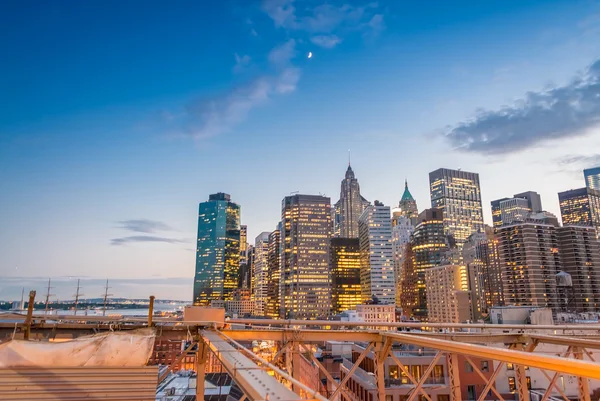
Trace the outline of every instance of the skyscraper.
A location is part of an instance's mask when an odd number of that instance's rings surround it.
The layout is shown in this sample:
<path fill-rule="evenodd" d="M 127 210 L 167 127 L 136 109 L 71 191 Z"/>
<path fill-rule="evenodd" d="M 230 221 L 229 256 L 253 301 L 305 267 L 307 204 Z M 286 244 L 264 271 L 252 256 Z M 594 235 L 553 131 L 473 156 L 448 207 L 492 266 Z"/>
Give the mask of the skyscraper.
<path fill-rule="evenodd" d="M 502 225 L 511 224 L 515 222 L 521 222 L 525 221 L 531 212 L 527 199 L 514 197 L 500 202 L 500 206 L 501 216 Z"/>
<path fill-rule="evenodd" d="M 279 223 L 273 232 L 269 233 L 268 254 L 268 270 L 267 293 L 266 315 L 271 318 L 279 318 L 280 314 L 279 291 L 280 293 L 280 245 L 281 223 Z"/>
<path fill-rule="evenodd" d="M 358 220 L 362 212 L 369 203 L 366 199 L 361 196 L 359 184 L 349 163 L 344 179 L 341 183 L 340 199 L 334 206 L 334 236 L 345 238 L 358 238 Z"/>
<path fill-rule="evenodd" d="M 478 307 L 480 313 L 489 313 L 491 306 L 504 306 L 502 274 L 498 245 L 499 241 L 492 228 L 486 225 L 485 231 L 472 234 L 463 247 L 463 260 L 469 269 L 469 273 L 473 282 L 478 282 L 470 285 L 471 291 L 479 291 L 471 297 L 476 304 L 477 303 L 474 313 Z"/>
<path fill-rule="evenodd" d="M 401 291 L 397 290 L 402 280 L 402 266 L 405 260 L 411 236 L 414 230 L 413 220 L 399 208 L 394 210 L 392 214 L 392 244 L 394 267 L 394 274 L 397 285 L 396 298 L 396 305 L 401 305 L 400 298 Z M 416 224 L 416 219 L 414 223 Z"/>
<path fill-rule="evenodd" d="M 558 248 L 562 264 L 562 271 L 571 275 L 573 290 L 571 294 L 567 294 L 568 299 L 567 310 L 575 312 L 595 312 L 600 311 L 600 242 L 596 237 L 596 233 L 593 227 L 573 226 L 557 227 Z"/>
<path fill-rule="evenodd" d="M 322 196 L 297 194 L 292 196 L 285 197 L 282 202 L 281 261 L 280 304 L 285 318 L 313 319 L 324 318 L 330 313 L 331 305 L 329 262 L 329 250 L 331 231 L 331 210 L 330 199 Z"/>
<path fill-rule="evenodd" d="M 528 218 L 530 214 L 534 214 L 542 212 L 541 196 L 536 191 L 527 191 L 515 195 L 511 198 L 504 198 L 492 201 L 491 204 L 492 210 L 493 226 L 496 227 L 506 224 L 511 224 L 518 221 L 524 221 Z"/>
<path fill-rule="evenodd" d="M 555 226 L 532 220 L 499 227 L 496 229 L 499 242 L 499 252 L 501 260 L 504 297 L 505 304 L 510 305 L 524 306 L 529 305 L 556 308 L 558 304 L 556 281 L 556 276 L 561 266 Z"/>
<path fill-rule="evenodd" d="M 592 189 L 599 191 L 600 191 L 600 167 L 594 167 L 596 168 L 585 169 L 584 172 L 584 176 L 586 184 L 586 187 Z"/>
<path fill-rule="evenodd" d="M 268 275 L 269 232 L 263 232 L 255 238 L 253 267 L 252 276 L 252 292 L 253 300 L 257 301 L 259 308 L 257 312 L 260 316 L 264 314 L 264 306 L 267 302 L 268 283 L 270 279 Z"/>
<path fill-rule="evenodd" d="M 425 270 L 442 265 L 449 249 L 448 239 L 445 233 L 443 211 L 439 209 L 427 209 L 420 213 L 417 225 L 412 235 L 402 269 L 400 289 L 402 293 L 400 297 L 402 309 L 407 316 L 413 316 L 423 320 L 427 320 L 427 304 L 425 278 Z"/>
<path fill-rule="evenodd" d="M 240 265 L 238 277 L 238 288 L 250 288 L 250 282 L 246 280 L 249 275 L 248 252 L 247 231 L 247 225 L 240 225 L 240 260 L 239 265 Z"/>
<path fill-rule="evenodd" d="M 528 191 L 513 195 L 515 198 L 519 198 L 527 200 L 527 204 L 532 213 L 538 213 L 543 211 L 541 199 L 540 195 L 534 191 Z"/>
<path fill-rule="evenodd" d="M 195 277 L 193 299 L 195 305 L 209 306 L 212 300 L 231 300 L 233 291 L 238 285 L 240 250 L 240 206 L 230 201 L 230 195 L 223 193 L 211 194 L 208 201 L 200 203 L 199 208 Z"/>
<path fill-rule="evenodd" d="M 408 188 L 407 180 L 405 180 L 405 188 L 398 207 L 399 211 L 399 214 L 408 218 L 409 218 L 413 226 L 417 224 L 416 223 L 418 218 L 418 210 L 416 201 L 413 197 Z"/>
<path fill-rule="evenodd" d="M 428 323 L 462 323 L 473 320 L 473 307 L 469 285 L 468 270 L 466 266 L 460 265 L 443 265 L 425 270 L 425 282 L 428 289 L 427 296 Z"/>
<path fill-rule="evenodd" d="M 480 187 L 479 174 L 442 168 L 429 173 L 430 189 L 432 208 L 438 208 L 443 211 L 444 219 L 444 226 L 447 234 L 452 235 L 460 247 L 472 233 L 483 230 L 484 225 L 483 218 Z"/>
<path fill-rule="evenodd" d="M 360 275 L 361 272 L 359 238 L 331 238 L 330 252 L 332 291 L 332 313 L 337 314 L 347 310 L 354 310 L 356 306 L 362 303 Z"/>
<path fill-rule="evenodd" d="M 578 189 L 565 191 L 558 194 L 563 225 L 591 226 L 595 228 L 598 236 L 600 233 L 600 191 L 585 187 Z"/>
<path fill-rule="evenodd" d="M 360 280 L 363 303 L 370 301 L 375 297 L 383 304 L 394 304 L 396 287 L 393 265 L 392 234 L 390 208 L 375 200 L 374 205 L 368 206 L 363 212 L 359 219 L 359 237 L 361 273 Z"/>

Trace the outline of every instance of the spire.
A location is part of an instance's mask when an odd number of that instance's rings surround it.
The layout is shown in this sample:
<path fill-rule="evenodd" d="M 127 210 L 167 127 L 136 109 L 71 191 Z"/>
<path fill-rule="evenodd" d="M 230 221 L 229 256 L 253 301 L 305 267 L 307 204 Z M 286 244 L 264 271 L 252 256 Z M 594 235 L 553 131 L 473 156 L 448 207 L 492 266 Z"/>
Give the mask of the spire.
<path fill-rule="evenodd" d="M 350 168 L 351 164 L 351 152 L 349 148 L 348 153 L 348 165 Z"/>
<path fill-rule="evenodd" d="M 407 180 L 405 178 L 405 189 L 401 199 L 401 203 L 403 201 L 414 201 L 414 199 L 411 194 L 408 188 Z"/>

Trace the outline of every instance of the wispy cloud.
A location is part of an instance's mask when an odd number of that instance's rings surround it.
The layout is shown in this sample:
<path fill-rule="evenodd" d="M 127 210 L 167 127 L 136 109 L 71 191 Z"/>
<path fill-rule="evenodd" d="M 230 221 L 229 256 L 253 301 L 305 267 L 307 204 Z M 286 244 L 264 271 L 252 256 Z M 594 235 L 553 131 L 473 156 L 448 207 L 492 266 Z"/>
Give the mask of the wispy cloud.
<path fill-rule="evenodd" d="M 124 245 L 130 243 L 136 243 L 143 242 L 141 243 L 150 242 L 158 242 L 174 244 L 187 242 L 184 240 L 152 236 L 129 236 L 127 237 L 115 238 L 111 239 L 111 245 L 117 246 Z"/>
<path fill-rule="evenodd" d="M 584 169 L 598 167 L 600 166 L 600 154 L 594 154 L 590 155 L 568 155 L 563 158 L 557 160 L 558 164 L 564 166 L 573 166 L 579 169 Z"/>
<path fill-rule="evenodd" d="M 497 110 L 490 110 L 479 111 L 473 119 L 461 122 L 445 131 L 444 135 L 447 141 L 458 150 L 483 154 L 506 154 L 531 148 L 545 141 L 561 139 L 583 135 L 588 129 L 600 124 L 600 59 L 587 69 L 584 74 L 578 76 L 566 85 L 538 92 L 528 92 L 525 98 L 514 105 Z"/>
<path fill-rule="evenodd" d="M 337 45 L 343 41 L 337 36 L 335 35 L 316 35 L 318 36 L 314 36 L 310 39 L 312 43 L 323 48 L 329 49 L 333 48 Z"/>
<path fill-rule="evenodd" d="M 131 220 L 124 220 L 118 222 L 120 228 L 130 231 L 144 233 L 155 233 L 159 231 L 173 231 L 173 228 L 166 224 L 162 222 L 145 219 L 133 219 Z"/>
<path fill-rule="evenodd" d="M 286 67 L 277 76 L 261 76 L 246 84 L 231 90 L 217 97 L 207 100 L 200 101 L 190 104 L 186 109 L 186 114 L 188 118 L 188 123 L 185 130 L 188 135 L 196 139 L 207 139 L 228 132 L 245 119 L 251 110 L 265 103 L 274 96 L 293 92 L 296 88 L 300 75 L 300 70 L 292 67 Z"/>
<path fill-rule="evenodd" d="M 294 0 L 264 0 L 262 7 L 265 12 L 273 21 L 276 27 L 290 30 L 301 31 L 305 31 L 314 34 L 328 34 L 333 32 L 338 29 L 345 29 L 353 30 L 357 27 L 382 29 L 384 27 L 382 14 L 373 15 L 373 10 L 378 9 L 378 4 L 374 2 L 361 6 L 354 6 L 349 4 L 345 4 L 338 6 L 328 3 L 322 4 L 315 7 L 304 7 L 298 10 L 294 5 Z"/>
<path fill-rule="evenodd" d="M 283 66 L 288 65 L 291 60 L 296 57 L 296 42 L 294 39 L 290 39 L 281 45 L 277 46 L 270 51 L 268 55 L 268 60 L 274 65 L 279 67 Z"/>
<path fill-rule="evenodd" d="M 250 63 L 252 58 L 248 55 L 244 55 L 240 56 L 238 53 L 234 53 L 235 63 L 233 70 L 234 73 L 239 73 L 243 71 Z"/>

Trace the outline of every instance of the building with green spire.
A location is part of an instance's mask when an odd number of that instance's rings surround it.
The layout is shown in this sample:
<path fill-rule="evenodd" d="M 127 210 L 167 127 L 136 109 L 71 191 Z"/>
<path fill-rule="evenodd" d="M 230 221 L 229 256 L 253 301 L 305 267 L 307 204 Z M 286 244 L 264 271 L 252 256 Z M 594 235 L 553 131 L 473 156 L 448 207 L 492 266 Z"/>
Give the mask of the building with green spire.
<path fill-rule="evenodd" d="M 413 197 L 408 188 L 407 180 L 405 180 L 405 188 L 403 194 L 399 203 L 399 214 L 406 217 L 410 219 L 413 226 L 415 226 L 417 222 L 418 216 L 418 210 L 416 201 Z"/>

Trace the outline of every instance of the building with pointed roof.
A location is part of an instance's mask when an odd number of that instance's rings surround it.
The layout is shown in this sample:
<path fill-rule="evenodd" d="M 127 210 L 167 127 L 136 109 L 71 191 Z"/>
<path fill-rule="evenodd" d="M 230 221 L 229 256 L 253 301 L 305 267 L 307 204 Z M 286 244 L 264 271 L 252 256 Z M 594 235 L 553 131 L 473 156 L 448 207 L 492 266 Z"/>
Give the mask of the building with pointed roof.
<path fill-rule="evenodd" d="M 407 180 L 405 180 L 405 188 L 403 194 L 399 203 L 399 215 L 404 216 L 410 219 L 413 225 L 417 225 L 416 224 L 418 217 L 418 210 L 416 201 L 413 197 L 408 188 Z"/>
<path fill-rule="evenodd" d="M 341 182 L 340 200 L 334 205 L 333 228 L 335 237 L 350 238 L 358 238 L 358 220 L 363 211 L 370 203 L 360 194 L 360 187 L 349 162 L 345 177 Z"/>

